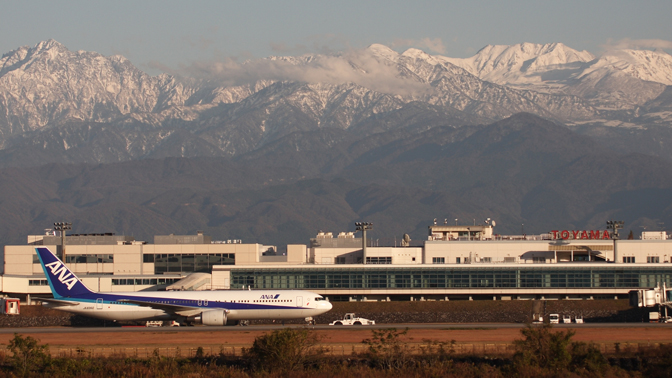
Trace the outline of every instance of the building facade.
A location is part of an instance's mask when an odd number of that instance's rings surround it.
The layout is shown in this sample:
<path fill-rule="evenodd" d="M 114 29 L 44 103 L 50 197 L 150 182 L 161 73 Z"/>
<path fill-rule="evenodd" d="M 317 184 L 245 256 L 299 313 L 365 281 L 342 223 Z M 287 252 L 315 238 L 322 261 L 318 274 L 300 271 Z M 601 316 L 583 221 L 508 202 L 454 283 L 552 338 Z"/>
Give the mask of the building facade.
<path fill-rule="evenodd" d="M 87 286 L 96 291 L 124 291 L 186 289 L 197 290 L 242 289 L 302 289 L 313 290 L 334 300 L 436 300 L 469 299 L 585 298 L 626 296 L 630 290 L 653 287 L 663 282 L 672 287 L 672 243 L 663 232 L 638 240 L 612 240 L 606 231 L 557 231 L 535 236 L 500 236 L 492 232 L 492 226 L 429 226 L 429 236 L 422 246 L 368 246 L 363 260 L 362 241 L 351 233 L 341 233 L 335 237 L 328 233 L 320 233 L 306 245 L 288 245 L 285 254 L 278 254 L 276 247 L 235 241 L 217 242 L 202 234 L 157 236 L 154 244 L 136 241 L 132 237 L 108 235 L 88 235 L 66 236 L 65 262 Z M 35 245 L 45 245 L 62 256 L 63 247 L 58 236 L 30 237 L 28 245 L 4 247 L 4 270 L 0 282 L 0 292 L 21 298 L 49 295 L 50 291 L 35 251 Z"/>

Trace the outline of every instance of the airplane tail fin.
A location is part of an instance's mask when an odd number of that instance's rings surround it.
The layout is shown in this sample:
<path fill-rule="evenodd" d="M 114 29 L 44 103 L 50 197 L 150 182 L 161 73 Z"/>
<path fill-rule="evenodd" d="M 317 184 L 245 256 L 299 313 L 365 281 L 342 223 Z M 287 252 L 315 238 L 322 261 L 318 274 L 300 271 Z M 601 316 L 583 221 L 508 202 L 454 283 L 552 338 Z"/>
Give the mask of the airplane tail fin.
<path fill-rule="evenodd" d="M 36 250 L 46 277 L 51 288 L 54 298 L 71 297 L 76 297 L 85 294 L 94 293 L 86 287 L 71 270 L 47 248 L 39 246 Z"/>

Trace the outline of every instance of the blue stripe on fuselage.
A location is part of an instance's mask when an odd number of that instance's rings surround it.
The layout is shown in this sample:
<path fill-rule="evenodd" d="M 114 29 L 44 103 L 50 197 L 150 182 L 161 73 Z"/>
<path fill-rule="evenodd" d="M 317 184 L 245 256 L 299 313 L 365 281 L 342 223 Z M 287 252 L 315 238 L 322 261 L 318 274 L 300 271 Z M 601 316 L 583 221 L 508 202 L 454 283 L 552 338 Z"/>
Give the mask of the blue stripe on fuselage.
<path fill-rule="evenodd" d="M 240 310 L 259 310 L 264 309 L 268 310 L 279 309 L 301 309 L 307 307 L 299 307 L 289 304 L 285 306 L 256 303 L 224 302 L 220 302 L 208 300 L 206 305 L 202 304 L 206 301 L 201 299 L 202 305 L 198 305 L 199 300 L 184 299 L 165 297 L 158 298 L 156 297 L 149 297 L 130 295 L 123 295 L 104 293 L 93 293 L 76 297 L 64 298 L 65 300 L 69 299 L 75 301 L 89 303 L 95 303 L 99 299 L 103 299 L 103 304 L 112 304 L 113 301 L 115 305 L 121 304 L 130 306 L 149 307 L 137 304 L 122 302 L 122 300 L 135 300 L 160 304 L 167 304 L 179 306 L 198 308 Z"/>

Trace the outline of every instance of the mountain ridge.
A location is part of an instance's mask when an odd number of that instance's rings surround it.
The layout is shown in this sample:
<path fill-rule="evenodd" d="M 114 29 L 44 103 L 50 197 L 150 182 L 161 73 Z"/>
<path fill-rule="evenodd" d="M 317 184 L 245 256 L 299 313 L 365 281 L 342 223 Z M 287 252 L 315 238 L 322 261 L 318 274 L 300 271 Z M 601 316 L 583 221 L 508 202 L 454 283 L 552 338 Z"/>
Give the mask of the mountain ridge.
<path fill-rule="evenodd" d="M 231 65 L 231 81 L 220 75 L 208 80 L 196 80 L 163 74 L 152 77 L 135 68 L 130 61 L 118 55 L 108 57 L 92 52 L 72 52 L 56 41 L 49 40 L 32 47 L 23 47 L 3 55 L 0 66 L 0 149 L 24 149 L 26 141 L 52 129 L 68 128 L 70 124 L 87 123 L 101 124 L 113 140 L 125 141 L 111 151 L 91 150 L 88 156 L 71 154 L 67 151 L 85 139 L 83 135 L 62 134 L 63 152 L 69 162 L 106 162 L 160 156 L 234 156 L 249 152 L 292 132 L 327 127 L 373 133 L 400 127 L 389 121 L 385 127 L 379 121 L 414 103 L 425 103 L 447 116 L 443 123 L 427 118 L 429 128 L 441 124 L 456 126 L 492 122 L 520 112 L 528 112 L 568 124 L 583 124 L 597 120 L 606 124 L 669 123 L 665 111 L 641 115 L 644 105 L 664 93 L 664 84 L 651 82 L 613 69 L 614 65 L 604 64 L 577 78 L 577 82 L 555 90 L 543 89 L 557 80 L 545 80 L 541 86 L 516 87 L 483 80 L 455 64 L 455 60 L 413 49 L 398 53 L 383 45 L 372 45 L 367 49 L 331 55 L 307 55 L 300 57 L 275 57 Z M 526 70 L 566 64 L 587 64 L 588 55 L 556 43 L 543 45 L 488 46 L 480 51 L 481 56 L 488 49 L 512 57 L 512 51 L 526 51 L 524 57 L 509 67 L 512 75 L 526 63 Z M 656 71 L 652 67 L 644 77 L 665 77 L 667 66 Z M 628 66 L 631 73 L 642 69 L 640 64 Z M 89 140 L 90 144 L 103 146 L 106 140 Z M 603 79 L 603 72 L 611 72 L 608 86 Z M 14 164 L 10 160 L 0 158 L 0 165 Z M 249 79 L 247 84 L 236 80 L 235 75 Z M 184 149 L 179 147 L 179 139 L 185 143 Z M 190 135 L 177 131 L 186 129 Z M 139 134 L 150 136 L 138 139 Z"/>
<path fill-rule="evenodd" d="M 672 187 L 672 127 L 671 86 L 641 78 L 665 79 L 668 68 L 662 63 L 637 76 L 648 53 L 626 55 L 634 60 L 628 65 L 571 51 L 566 45 L 521 45 L 509 51 L 528 51 L 512 60 L 500 60 L 512 79 L 533 72 L 536 80 L 519 85 L 488 82 L 440 56 L 413 49 L 399 53 L 383 45 L 329 55 L 275 57 L 228 65 L 225 73 L 203 67 L 203 77 L 148 76 L 123 57 L 71 51 L 54 40 L 16 50 L 0 58 L 0 221 L 0 241 L 23 244 L 25 235 L 39 233 L 55 221 L 72 221 L 78 232 L 117 232 L 150 241 L 154 234 L 207 232 L 218 240 L 241 239 L 269 244 L 304 243 L 320 229 L 341 231 L 356 221 L 372 221 L 384 237 L 409 233 L 415 241 L 424 239 L 432 218 L 497 219 L 499 233 L 515 233 L 524 222 L 529 234 L 546 232 L 551 228 L 603 228 L 605 219 L 622 218 L 634 227 L 652 227 L 663 221 L 672 225 L 670 200 L 665 195 Z M 502 55 L 506 47 L 492 48 L 492 57 Z M 641 197 L 649 196 L 655 207 Z"/>
<path fill-rule="evenodd" d="M 672 203 L 666 194 L 672 189 L 672 168 L 669 161 L 651 156 L 613 153 L 586 136 L 573 132 L 570 128 L 530 114 L 519 114 L 495 123 L 460 127 L 443 126 L 414 131 L 406 128 L 358 137 L 336 128 L 293 133 L 250 153 L 236 157 L 169 157 L 102 164 L 68 165 L 54 162 L 40 167 L 0 169 L 0 240 L 7 244 L 23 243 L 26 234 L 37 234 L 57 220 L 68 219 L 77 233 L 116 232 L 149 241 L 157 234 L 191 234 L 201 230 L 213 236 L 213 240 L 237 239 L 271 245 L 306 242 L 320 230 L 347 231 L 355 221 L 369 220 L 376 225 L 375 236 L 385 245 L 392 245 L 394 237 L 409 233 L 414 241 L 423 240 L 433 217 L 466 220 L 491 218 L 497 220 L 499 234 L 516 234 L 523 222 L 529 235 L 559 228 L 603 228 L 605 219 L 621 218 L 632 228 L 656 226 L 657 222 L 670 222 Z M 657 207 L 642 204 L 642 195 L 652 196 Z"/>

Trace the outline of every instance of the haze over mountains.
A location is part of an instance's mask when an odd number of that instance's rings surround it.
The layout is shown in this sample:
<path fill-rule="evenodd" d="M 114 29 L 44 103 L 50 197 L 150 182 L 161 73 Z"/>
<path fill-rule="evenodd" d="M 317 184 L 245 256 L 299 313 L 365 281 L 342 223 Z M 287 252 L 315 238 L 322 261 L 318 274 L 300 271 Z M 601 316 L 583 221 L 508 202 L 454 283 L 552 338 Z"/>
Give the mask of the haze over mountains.
<path fill-rule="evenodd" d="M 659 227 L 670 218 L 672 114 L 672 57 L 664 52 L 637 50 L 612 51 L 599 58 L 557 43 L 544 45 L 487 46 L 471 58 L 459 59 L 430 55 L 413 48 L 400 54 L 382 45 L 326 56 L 275 57 L 242 63 L 230 62 L 193 65 L 188 71 L 193 77 L 148 76 L 121 56 L 105 57 L 93 52 L 73 52 L 52 40 L 6 53 L 0 58 L 0 203 L 1 241 L 17 243 L 57 221 L 72 220 L 76 232 L 118 232 L 151 241 L 153 234 L 207 232 L 217 239 L 241 239 L 271 244 L 304 243 L 318 231 L 345 231 L 357 220 L 374 221 L 380 239 L 408 233 L 416 240 L 424 238 L 430 219 L 498 220 L 498 233 L 518 233 L 523 223 L 528 234 L 546 232 L 553 228 L 602 228 L 607 218 L 622 218 L 633 227 Z"/>

